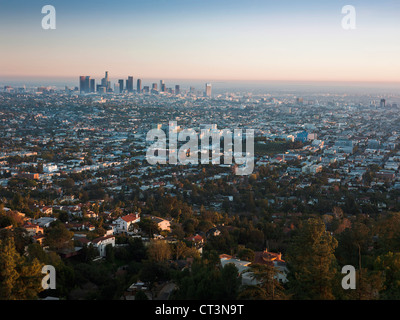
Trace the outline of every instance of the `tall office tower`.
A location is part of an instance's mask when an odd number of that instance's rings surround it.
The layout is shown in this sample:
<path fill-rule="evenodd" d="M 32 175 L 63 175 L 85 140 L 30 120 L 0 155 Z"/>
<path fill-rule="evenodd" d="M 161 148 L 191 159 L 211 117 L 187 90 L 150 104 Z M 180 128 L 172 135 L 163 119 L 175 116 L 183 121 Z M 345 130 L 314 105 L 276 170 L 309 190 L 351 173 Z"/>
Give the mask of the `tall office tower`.
<path fill-rule="evenodd" d="M 190 93 L 193 94 L 195 93 L 195 89 L 192 85 L 190 88 Z"/>
<path fill-rule="evenodd" d="M 90 76 L 80 76 L 80 92 L 83 93 L 88 93 L 90 89 Z"/>
<path fill-rule="evenodd" d="M 114 93 L 118 94 L 121 93 L 120 87 L 119 83 L 115 83 L 114 86 Z"/>
<path fill-rule="evenodd" d="M 137 81 L 137 93 L 141 93 L 142 89 L 142 81 L 143 80 L 139 79 Z"/>
<path fill-rule="evenodd" d="M 108 71 L 105 72 L 105 76 L 106 77 L 102 78 L 101 82 L 101 86 L 106 88 L 106 91 L 110 91 L 108 90 L 111 89 L 111 82 L 109 80 Z"/>
<path fill-rule="evenodd" d="M 152 87 L 151 93 L 155 94 L 158 93 L 157 84 L 158 83 L 154 83 L 153 82 Z"/>
<path fill-rule="evenodd" d="M 101 93 L 102 94 L 106 93 L 107 92 L 107 88 L 105 86 L 99 85 L 97 88 L 97 92 Z"/>
<path fill-rule="evenodd" d="M 175 85 L 175 94 L 178 95 L 180 94 L 180 86 L 179 85 Z"/>
<path fill-rule="evenodd" d="M 211 97 L 212 91 L 212 87 L 210 83 L 206 83 L 205 94 L 206 97 Z"/>
<path fill-rule="evenodd" d="M 165 92 L 165 85 L 164 80 L 160 80 L 160 90 L 161 92 Z"/>
<path fill-rule="evenodd" d="M 118 81 L 120 93 L 122 93 L 124 89 L 124 81 L 123 79 L 119 79 Z"/>
<path fill-rule="evenodd" d="M 84 93 L 85 91 L 85 76 L 80 76 L 79 79 L 79 83 L 80 93 Z"/>
<path fill-rule="evenodd" d="M 132 76 L 128 76 L 128 79 L 126 81 L 126 90 L 129 92 L 133 92 L 133 78 Z"/>
<path fill-rule="evenodd" d="M 386 104 L 386 100 L 385 99 L 381 99 L 380 103 L 380 107 L 383 108 L 384 108 Z"/>
<path fill-rule="evenodd" d="M 90 76 L 86 76 L 85 79 L 85 92 L 88 93 L 90 92 Z"/>
<path fill-rule="evenodd" d="M 96 90 L 95 83 L 95 79 L 90 79 L 90 90 L 88 90 L 92 93 L 94 93 Z"/>

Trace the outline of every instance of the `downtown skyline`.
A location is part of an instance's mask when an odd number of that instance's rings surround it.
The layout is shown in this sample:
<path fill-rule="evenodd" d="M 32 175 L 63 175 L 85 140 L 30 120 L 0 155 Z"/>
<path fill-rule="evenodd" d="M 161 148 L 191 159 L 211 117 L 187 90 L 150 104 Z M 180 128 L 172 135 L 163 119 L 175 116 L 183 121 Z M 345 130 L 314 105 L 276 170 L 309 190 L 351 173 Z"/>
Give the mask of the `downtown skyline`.
<path fill-rule="evenodd" d="M 217 1 L 173 1 L 122 1 L 118 5 L 104 2 L 87 1 L 82 4 L 75 1 L 64 3 L 57 1 L 50 3 L 56 10 L 57 26 L 56 30 L 42 30 L 41 25 L 41 8 L 48 2 L 38 1 L 27 3 L 20 1 L 1 4 L 0 23 L 2 30 L 7 30 L 0 37 L 3 58 L 0 62 L 0 80 L 35 78 L 74 78 L 78 74 L 91 74 L 95 78 L 102 78 L 101 70 L 107 69 L 118 79 L 131 72 L 143 79 L 189 79 L 209 81 L 273 81 L 400 82 L 400 47 L 398 38 L 400 5 L 394 1 L 383 1 L 376 3 L 372 1 L 354 2 L 357 14 L 357 29 L 345 31 L 341 26 L 341 8 L 348 3 L 343 1 L 331 1 L 324 3 L 309 1 L 300 4 L 294 1 L 285 1 L 278 4 L 271 1 Z"/>

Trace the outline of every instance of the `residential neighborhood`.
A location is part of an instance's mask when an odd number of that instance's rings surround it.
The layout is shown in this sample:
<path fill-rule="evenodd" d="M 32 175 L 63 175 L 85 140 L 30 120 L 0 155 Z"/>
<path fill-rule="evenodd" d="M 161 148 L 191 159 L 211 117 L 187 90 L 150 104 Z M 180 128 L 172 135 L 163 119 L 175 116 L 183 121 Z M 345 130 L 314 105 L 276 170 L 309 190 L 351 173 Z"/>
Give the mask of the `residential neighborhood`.
<path fill-rule="evenodd" d="M 263 297 L 289 299 L 298 282 L 292 269 L 300 266 L 295 256 L 301 253 L 302 230 L 318 232 L 318 237 L 329 237 L 323 242 L 331 245 L 329 258 L 339 265 L 359 264 L 359 255 L 371 274 L 389 251 L 395 250 L 390 233 L 381 232 L 383 223 L 397 227 L 396 220 L 400 211 L 400 127 L 398 119 L 399 95 L 387 96 L 383 107 L 381 96 L 341 94 L 337 92 L 297 94 L 251 90 L 238 92 L 217 89 L 211 99 L 190 89 L 175 91 L 83 93 L 73 89 L 33 88 L 20 89 L 7 87 L 0 94 L 0 187 L 0 234 L 4 240 L 13 234 L 16 249 L 27 259 L 37 259 L 43 263 L 59 258 L 60 287 L 52 296 L 61 299 L 174 299 L 202 297 L 203 293 L 187 286 L 201 274 L 232 278 L 231 298 L 255 297 L 254 287 L 262 288 Z M 242 129 L 243 149 L 246 145 L 246 129 L 254 130 L 254 170 L 248 175 L 237 175 L 240 164 L 224 162 L 224 153 L 233 151 L 233 144 L 219 143 L 213 140 L 206 149 L 198 149 L 199 156 L 206 151 L 210 156 L 210 163 L 150 163 L 146 155 L 152 143 L 146 134 L 154 128 L 168 132 L 172 120 L 177 122 L 171 132 L 179 135 L 190 127 L 200 138 L 212 131 L 222 140 L 222 129 Z M 302 259 L 309 268 L 316 262 L 316 252 Z M 262 275 L 267 275 L 273 285 L 273 296 Z M 362 246 L 352 237 L 363 230 Z M 227 294 L 214 289 L 216 298 Z M 211 260 L 219 269 L 210 272 Z M 382 285 L 382 295 L 388 294 Z M 178 148 L 184 144 L 179 138 Z M 332 275 L 340 271 L 332 268 Z M 192 151 L 184 152 L 188 158 Z M 220 158 L 217 164 L 211 161 Z"/>

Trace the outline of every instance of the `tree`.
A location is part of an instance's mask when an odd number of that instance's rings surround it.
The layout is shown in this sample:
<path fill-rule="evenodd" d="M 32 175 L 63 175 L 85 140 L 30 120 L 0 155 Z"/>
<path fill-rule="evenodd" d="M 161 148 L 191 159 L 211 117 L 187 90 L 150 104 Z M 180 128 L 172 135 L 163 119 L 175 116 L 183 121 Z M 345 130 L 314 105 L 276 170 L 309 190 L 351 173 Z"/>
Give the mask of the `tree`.
<path fill-rule="evenodd" d="M 111 263 L 113 263 L 115 260 L 115 252 L 114 247 L 110 244 L 108 244 L 105 249 L 106 249 L 106 261 L 107 261 Z"/>
<path fill-rule="evenodd" d="M 293 298 L 301 300 L 304 299 L 318 300 L 335 299 L 332 290 L 337 269 L 337 264 L 334 252 L 337 246 L 337 240 L 330 235 L 325 229 L 324 223 L 319 219 L 311 218 L 300 229 L 288 249 L 287 258 L 289 272 L 288 277 L 288 284 L 290 293 L 293 294 Z"/>
<path fill-rule="evenodd" d="M 165 264 L 151 261 L 146 261 L 143 266 L 139 274 L 139 278 L 145 283 L 146 283 L 151 292 L 153 297 L 155 296 L 155 292 L 156 284 L 163 281 L 166 281 L 170 279 L 170 270 Z"/>
<path fill-rule="evenodd" d="M 386 217 L 379 221 L 375 227 L 374 233 L 379 235 L 377 243 L 377 248 L 380 253 L 385 253 L 390 251 L 393 252 L 397 250 L 400 246 L 400 213 L 396 212 L 397 213 L 390 213 Z"/>
<path fill-rule="evenodd" d="M 175 259 L 177 260 L 184 255 L 188 248 L 187 248 L 186 244 L 182 241 L 177 241 L 177 242 L 174 247 L 174 249 Z"/>
<path fill-rule="evenodd" d="M 58 250 L 64 248 L 68 248 L 72 246 L 72 242 L 71 240 L 73 236 L 73 232 L 70 231 L 66 229 L 65 225 L 61 223 L 56 223 L 56 225 L 51 227 L 50 228 L 47 233 L 45 241 L 50 247 L 50 248 Z"/>
<path fill-rule="evenodd" d="M 387 252 L 389 253 L 377 257 L 375 264 L 375 269 L 379 270 L 383 273 L 384 277 L 384 286 L 385 288 L 382 293 L 382 297 L 385 299 L 394 300 L 400 300 L 400 253 Z"/>
<path fill-rule="evenodd" d="M 204 260 L 195 260 L 191 268 L 177 274 L 175 281 L 177 288 L 172 294 L 171 299 L 184 300 L 232 300 L 236 299 L 242 278 L 238 274 L 238 270 L 234 264 L 228 264 L 223 267 L 216 267 L 213 262 Z"/>
<path fill-rule="evenodd" d="M 148 255 L 150 260 L 156 262 L 163 262 L 171 258 L 171 249 L 168 243 L 164 241 L 160 240 L 151 240 L 148 249 Z"/>
<path fill-rule="evenodd" d="M 140 229 L 148 234 L 150 238 L 153 238 L 153 235 L 160 232 L 160 230 L 157 223 L 153 220 L 150 218 L 142 218 L 140 222 L 138 222 L 138 225 Z"/>
<path fill-rule="evenodd" d="M 241 276 L 238 276 L 238 269 L 234 264 L 230 263 L 223 267 L 220 271 L 220 295 L 221 295 L 220 299 L 232 300 L 236 299 L 238 294 L 241 283 Z"/>
<path fill-rule="evenodd" d="M 127 246 L 129 257 L 135 261 L 140 261 L 146 257 L 146 248 L 141 238 L 129 238 L 128 241 L 128 246 L 129 244 L 128 248 Z"/>
<path fill-rule="evenodd" d="M 145 295 L 144 291 L 140 290 L 136 293 L 135 298 L 135 300 L 148 300 L 148 298 L 146 294 Z"/>
<path fill-rule="evenodd" d="M 255 257 L 255 255 L 254 251 L 248 248 L 244 248 L 240 250 L 237 255 L 239 259 L 249 261 L 253 261 Z"/>
<path fill-rule="evenodd" d="M 275 276 L 280 272 L 271 264 L 252 264 L 249 269 L 244 272 L 247 273 L 251 273 L 251 279 L 257 283 L 254 285 L 248 285 L 244 287 L 240 294 L 238 298 L 240 299 L 261 300 L 281 300 L 286 299 L 283 286 Z"/>
<path fill-rule="evenodd" d="M 337 236 L 338 241 L 338 245 L 337 249 L 335 253 L 339 262 L 343 265 L 357 265 L 360 269 L 361 259 L 361 255 L 367 254 L 368 246 L 372 237 L 369 228 L 364 224 L 360 222 L 353 223 L 352 229 L 347 229 Z"/>
<path fill-rule="evenodd" d="M 36 299 L 39 292 L 43 290 L 41 283 L 43 275 L 41 273 L 42 266 L 37 259 L 30 261 L 25 257 L 18 254 L 16 250 L 13 237 L 0 241 L 0 299 L 5 300 L 15 300 Z"/>

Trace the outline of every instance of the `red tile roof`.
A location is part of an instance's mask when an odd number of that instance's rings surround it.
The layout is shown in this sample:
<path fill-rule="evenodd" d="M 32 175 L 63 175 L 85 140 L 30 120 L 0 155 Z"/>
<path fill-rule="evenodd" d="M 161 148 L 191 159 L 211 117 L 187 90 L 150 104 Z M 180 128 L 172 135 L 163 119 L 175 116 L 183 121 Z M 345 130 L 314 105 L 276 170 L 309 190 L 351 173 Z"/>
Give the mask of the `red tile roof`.
<path fill-rule="evenodd" d="M 116 236 L 110 235 L 106 236 L 105 236 L 97 238 L 93 240 L 92 239 L 92 243 L 97 243 L 110 238 L 114 238 Z"/>
<path fill-rule="evenodd" d="M 139 216 L 138 214 L 131 214 L 127 215 L 120 218 L 127 222 L 131 222 L 136 220 L 140 217 Z"/>
<path fill-rule="evenodd" d="M 254 263 L 259 264 L 273 264 L 273 262 L 280 262 L 284 263 L 286 261 L 282 260 L 282 256 L 281 253 L 277 253 L 269 252 L 266 250 L 265 251 L 257 252 L 255 252 L 255 256 Z"/>

